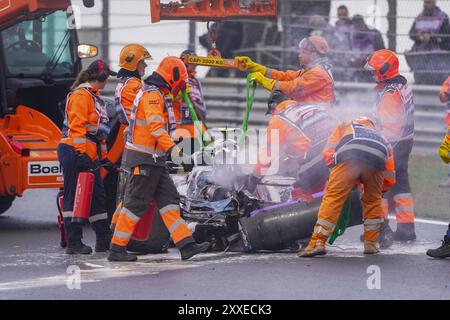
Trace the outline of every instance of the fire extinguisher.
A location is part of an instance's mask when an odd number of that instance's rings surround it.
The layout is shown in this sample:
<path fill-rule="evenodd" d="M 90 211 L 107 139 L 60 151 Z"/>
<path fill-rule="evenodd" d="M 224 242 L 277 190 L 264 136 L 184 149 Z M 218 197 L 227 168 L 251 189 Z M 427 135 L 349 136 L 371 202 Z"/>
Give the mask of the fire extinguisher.
<path fill-rule="evenodd" d="M 64 218 L 62 213 L 63 211 L 63 199 L 64 191 L 60 190 L 57 195 L 57 207 L 59 214 L 57 218 L 58 220 L 58 228 L 60 232 L 60 245 L 62 248 L 66 248 L 67 244 L 67 234 L 64 223 Z"/>
<path fill-rule="evenodd" d="M 82 225 L 86 225 L 89 221 L 90 211 L 93 193 L 93 189 L 95 177 L 94 173 L 82 171 L 78 175 L 76 190 L 73 210 L 72 223 Z"/>
<path fill-rule="evenodd" d="M 145 241 L 148 239 L 152 226 L 153 217 L 156 207 L 156 203 L 157 202 L 153 201 L 150 207 L 147 211 L 145 215 L 140 219 L 135 228 L 131 238 L 134 240 L 141 241 Z"/>

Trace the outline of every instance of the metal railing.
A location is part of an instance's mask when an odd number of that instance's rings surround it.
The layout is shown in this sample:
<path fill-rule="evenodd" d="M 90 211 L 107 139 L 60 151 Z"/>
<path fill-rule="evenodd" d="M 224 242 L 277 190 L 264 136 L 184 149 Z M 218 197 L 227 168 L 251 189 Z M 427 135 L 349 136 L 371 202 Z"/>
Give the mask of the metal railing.
<path fill-rule="evenodd" d="M 245 79 L 223 78 L 206 78 L 201 80 L 207 107 L 207 123 L 210 128 L 226 127 L 233 128 L 240 128 L 245 111 L 246 104 L 245 97 L 246 83 Z M 446 113 L 446 107 L 438 100 L 439 86 L 413 85 L 415 104 L 415 127 L 414 154 L 430 154 L 435 155 L 440 144 L 447 130 L 444 120 Z M 336 116 L 341 119 L 350 119 L 365 114 L 371 110 L 374 97 L 373 84 L 336 82 L 337 104 L 333 110 Z M 269 93 L 259 87 L 256 91 L 255 100 L 249 121 L 249 127 L 258 128 L 264 128 L 267 124 L 269 118 L 265 115 Z M 110 81 L 104 95 L 112 96 L 116 81 Z"/>

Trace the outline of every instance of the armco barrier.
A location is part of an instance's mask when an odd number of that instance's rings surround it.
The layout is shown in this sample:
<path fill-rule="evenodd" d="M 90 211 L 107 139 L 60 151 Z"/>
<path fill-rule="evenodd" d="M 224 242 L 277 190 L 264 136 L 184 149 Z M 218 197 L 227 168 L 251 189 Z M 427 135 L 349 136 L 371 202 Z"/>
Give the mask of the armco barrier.
<path fill-rule="evenodd" d="M 225 78 L 206 78 L 201 80 L 207 106 L 207 116 L 209 128 L 220 127 L 237 127 L 241 125 L 245 110 L 246 84 L 245 79 Z M 438 100 L 439 86 L 413 85 L 415 104 L 415 134 L 414 153 L 425 154 L 429 153 L 436 154 L 438 146 L 447 130 L 444 121 L 446 113 L 446 107 Z M 373 90 L 374 84 L 341 82 L 336 84 L 337 104 L 333 111 L 339 119 L 347 119 L 369 112 L 373 106 L 374 95 Z M 255 127 L 260 128 L 265 127 L 269 118 L 265 114 L 269 94 L 265 89 L 257 88 L 255 100 L 249 122 L 249 127 Z M 116 81 L 111 81 L 105 92 L 105 96 L 112 96 Z"/>

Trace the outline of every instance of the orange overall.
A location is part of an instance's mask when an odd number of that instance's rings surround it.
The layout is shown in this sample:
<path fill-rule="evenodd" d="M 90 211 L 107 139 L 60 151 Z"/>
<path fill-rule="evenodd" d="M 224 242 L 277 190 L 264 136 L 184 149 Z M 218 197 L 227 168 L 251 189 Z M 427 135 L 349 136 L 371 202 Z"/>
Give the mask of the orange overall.
<path fill-rule="evenodd" d="M 377 85 L 378 94 L 376 105 L 376 112 L 380 120 L 382 129 L 382 133 L 393 146 L 396 169 L 396 184 L 387 192 L 383 198 L 383 208 L 386 220 L 391 207 L 395 211 L 397 223 L 414 223 L 414 205 L 408 175 L 408 163 L 413 144 L 414 128 L 414 107 L 412 89 L 405 83 L 387 83 L 383 82 Z"/>
<path fill-rule="evenodd" d="M 107 157 L 111 162 L 115 164 L 119 162 L 122 156 L 125 146 L 124 131 L 128 126 L 133 108 L 134 101 L 143 84 L 141 80 L 135 77 L 122 78 L 117 85 L 115 94 L 116 110 L 119 116 L 120 126 L 114 142 L 108 152 Z M 114 230 L 122 207 L 122 202 L 120 202 L 113 215 L 111 223 L 111 229 Z M 102 176 L 105 177 L 107 173 L 106 170 L 102 172 Z"/>
<path fill-rule="evenodd" d="M 335 101 L 334 88 L 334 81 L 329 66 L 326 62 L 326 60 L 320 59 L 306 69 L 294 71 L 292 70 L 284 72 L 271 69 L 267 69 L 266 77 L 279 81 L 275 82 L 274 90 L 281 90 L 284 94 L 301 103 L 319 103 L 327 106 L 332 107 Z"/>
<path fill-rule="evenodd" d="M 340 124 L 335 130 L 329 139 L 323 153 L 324 158 L 328 165 L 332 167 L 326 191 L 319 210 L 318 217 L 308 248 L 314 248 L 319 245 L 324 247 L 328 238 L 333 232 L 338 221 L 341 210 L 350 193 L 357 183 L 361 183 L 364 187 L 364 192 L 362 196 L 363 207 L 364 235 L 365 240 L 376 241 L 378 237 L 383 220 L 383 213 L 381 205 L 382 191 L 390 188 L 395 182 L 395 167 L 391 145 L 384 138 L 375 131 L 371 125 L 363 121 L 355 120 Z"/>
<path fill-rule="evenodd" d="M 169 134 L 169 121 L 166 110 L 171 109 L 169 98 L 169 94 L 153 84 L 142 88 L 136 97 L 130 120 L 130 125 L 122 161 L 122 167 L 128 171 L 123 204 L 116 225 L 112 242 L 112 249 L 123 247 L 127 246 L 137 223 L 144 216 L 153 200 L 157 203 L 160 214 L 164 223 L 169 231 L 176 246 L 180 248 L 195 241 L 186 224 L 180 215 L 179 198 L 177 190 L 170 177 L 165 163 L 167 154 L 171 151 L 175 144 Z"/>

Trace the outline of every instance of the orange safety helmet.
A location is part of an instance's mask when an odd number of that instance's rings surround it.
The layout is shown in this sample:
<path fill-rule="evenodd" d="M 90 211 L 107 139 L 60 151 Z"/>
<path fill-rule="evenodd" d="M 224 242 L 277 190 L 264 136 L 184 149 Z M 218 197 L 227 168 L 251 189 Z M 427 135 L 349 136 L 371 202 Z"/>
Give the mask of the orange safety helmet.
<path fill-rule="evenodd" d="M 149 52 L 142 45 L 136 44 L 128 44 L 121 50 L 120 55 L 120 61 L 119 65 L 120 67 L 129 71 L 133 71 L 137 70 L 138 65 L 140 61 L 145 60 L 151 60 L 153 59 Z"/>
<path fill-rule="evenodd" d="M 300 49 L 304 49 L 311 52 L 316 52 L 320 54 L 321 55 L 327 55 L 330 49 L 328 43 L 325 38 L 318 36 L 311 36 L 309 37 L 304 39 L 300 41 L 299 46 Z"/>
<path fill-rule="evenodd" d="M 163 59 L 160 63 L 158 67 L 155 71 L 158 74 L 163 78 L 170 87 L 174 96 L 177 95 L 180 90 L 184 90 L 186 86 L 186 81 L 188 80 L 188 76 L 187 69 L 184 63 L 180 58 L 173 56 L 168 56 Z"/>
<path fill-rule="evenodd" d="M 395 77 L 399 75 L 399 62 L 398 58 L 394 52 L 386 49 L 376 51 L 368 57 L 364 69 L 375 72 L 377 77 L 378 81 L 384 81 Z"/>

